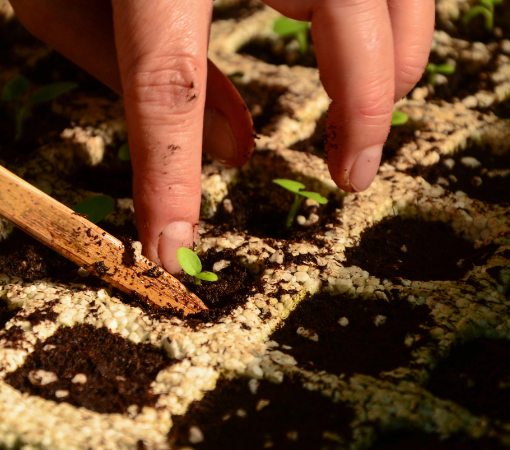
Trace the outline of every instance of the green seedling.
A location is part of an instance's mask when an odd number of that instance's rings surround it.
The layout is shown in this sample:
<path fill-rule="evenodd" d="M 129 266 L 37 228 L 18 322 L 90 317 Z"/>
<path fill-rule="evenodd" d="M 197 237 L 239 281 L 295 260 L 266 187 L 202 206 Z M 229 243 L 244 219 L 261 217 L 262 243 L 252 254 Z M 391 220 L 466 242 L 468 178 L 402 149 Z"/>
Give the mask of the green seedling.
<path fill-rule="evenodd" d="M 72 82 L 62 82 L 52 83 L 42 87 L 29 96 L 26 95 L 29 90 L 29 82 L 23 75 L 19 75 L 7 82 L 2 91 L 1 97 L 3 101 L 16 101 L 15 116 L 15 140 L 21 139 L 23 122 L 25 115 L 33 105 L 49 101 L 77 87 L 79 84 Z"/>
<path fill-rule="evenodd" d="M 462 20 L 464 24 L 468 24 L 473 18 L 479 15 L 483 15 L 485 22 L 485 28 L 487 32 L 492 32 L 494 24 L 494 6 L 502 3 L 504 0 L 479 0 L 479 4 L 474 6 L 464 15 Z"/>
<path fill-rule="evenodd" d="M 129 144 L 130 143 L 126 142 L 119 148 L 118 154 L 118 158 L 122 161 L 129 161 L 131 160 Z"/>
<path fill-rule="evenodd" d="M 297 21 L 283 16 L 277 19 L 274 23 L 273 28 L 274 32 L 278 34 L 281 37 L 293 36 L 298 42 L 299 46 L 299 50 L 301 54 L 305 54 L 307 50 L 308 42 L 308 31 L 310 27 L 310 22 Z"/>
<path fill-rule="evenodd" d="M 201 280 L 209 281 L 211 282 L 219 280 L 215 273 L 206 271 L 202 271 L 202 265 L 200 260 L 196 254 L 191 250 L 185 247 L 180 247 L 177 252 L 177 258 L 179 263 L 184 271 L 190 275 L 194 277 L 195 283 L 197 285 L 201 284 Z"/>
<path fill-rule="evenodd" d="M 314 200 L 321 204 L 325 204 L 329 201 L 326 198 L 315 192 L 307 191 L 302 191 L 306 187 L 301 183 L 293 180 L 285 179 L 274 179 L 273 182 L 284 188 L 289 191 L 295 194 L 294 202 L 291 208 L 287 217 L 286 223 L 286 227 L 290 228 L 302 202 L 305 198 L 309 198 Z"/>
<path fill-rule="evenodd" d="M 408 116 L 406 113 L 400 111 L 393 111 L 392 117 L 391 126 L 397 126 L 404 125 L 406 122 L 407 124 Z"/>
<path fill-rule="evenodd" d="M 436 74 L 440 74 L 449 75 L 455 73 L 455 66 L 446 63 L 444 64 L 437 65 L 433 63 L 429 63 L 425 69 L 425 73 L 428 74 L 428 82 L 431 86 L 435 86 Z"/>
<path fill-rule="evenodd" d="M 78 204 L 73 208 L 73 211 L 78 214 L 83 215 L 91 222 L 95 224 L 99 223 L 102 220 L 111 212 L 112 212 L 115 206 L 115 202 L 112 197 L 105 195 L 100 195 L 87 198 Z"/>

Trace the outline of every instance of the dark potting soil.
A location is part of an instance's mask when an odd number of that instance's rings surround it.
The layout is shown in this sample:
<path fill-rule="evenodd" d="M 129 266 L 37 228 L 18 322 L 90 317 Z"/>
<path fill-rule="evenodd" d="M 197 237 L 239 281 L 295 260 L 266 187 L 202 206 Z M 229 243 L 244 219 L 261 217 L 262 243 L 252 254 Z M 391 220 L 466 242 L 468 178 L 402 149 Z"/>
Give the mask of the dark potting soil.
<path fill-rule="evenodd" d="M 441 222 L 432 222 L 413 219 L 403 219 L 399 216 L 385 218 L 363 232 L 357 245 L 346 249 L 345 253 L 348 265 L 358 266 L 367 271 L 370 275 L 383 279 L 388 279 L 397 281 L 401 278 L 415 281 L 448 280 L 459 280 L 475 265 L 483 264 L 495 249 L 491 248 L 484 248 L 474 249 L 472 243 L 457 236 L 449 226 Z"/>
<path fill-rule="evenodd" d="M 416 125 L 409 122 L 405 124 L 391 127 L 388 137 L 384 145 L 381 161 L 381 164 L 385 162 L 390 162 L 396 155 L 399 150 L 406 144 L 415 140 L 415 132 L 421 129 Z"/>
<path fill-rule="evenodd" d="M 212 272 L 214 264 L 219 261 L 223 260 L 230 261 L 229 265 L 216 273 L 218 280 L 214 282 L 201 281 L 199 285 L 195 283 L 194 278 L 186 273 L 182 272 L 177 278 L 203 301 L 209 309 L 188 317 L 187 320 L 191 322 L 197 321 L 214 321 L 227 315 L 235 308 L 245 303 L 247 297 L 252 291 L 255 278 L 237 259 L 234 250 L 230 249 L 219 251 L 212 249 L 200 257 L 203 270 Z"/>
<path fill-rule="evenodd" d="M 100 413 L 124 413 L 129 405 L 135 404 L 140 407 L 155 406 L 158 396 L 151 392 L 150 385 L 160 370 L 174 363 L 163 351 L 158 350 L 147 344 L 132 344 L 119 335 L 112 333 L 105 328 L 98 328 L 88 325 L 79 325 L 71 328 L 59 328 L 56 333 L 44 342 L 38 342 L 35 347 L 35 351 L 29 355 L 23 366 L 7 375 L 6 382 L 20 391 L 39 396 L 59 403 L 66 402 L 78 407 L 84 407 Z M 29 372 L 40 370 L 56 373 L 57 381 L 45 385 L 33 384 L 29 379 Z M 86 383 L 72 383 L 75 374 L 85 374 L 87 378 Z M 69 395 L 62 398 L 54 397 L 57 390 L 69 391 Z"/>
<path fill-rule="evenodd" d="M 429 166 L 417 166 L 409 171 L 413 176 L 420 175 L 432 184 L 439 184 L 450 191 L 455 192 L 459 190 L 466 193 L 469 197 L 493 204 L 510 204 L 510 152 L 502 155 L 494 155 L 490 147 L 475 144 L 462 151 L 457 152 L 453 155 L 443 155 L 435 165 Z M 478 167 L 470 167 L 468 163 L 463 163 L 462 158 L 473 157 L 480 163 Z M 451 169 L 445 164 L 445 160 L 454 160 L 454 165 Z"/>
<path fill-rule="evenodd" d="M 133 194 L 132 190 L 133 186 L 132 182 L 133 174 L 132 166 L 130 161 L 122 161 L 117 156 L 120 145 L 108 147 L 105 152 L 103 161 L 94 167 L 87 166 L 79 167 L 76 172 L 69 174 L 67 180 L 75 188 L 79 188 L 108 195 L 114 198 L 132 198 Z"/>
<path fill-rule="evenodd" d="M 475 415 L 486 415 L 492 418 L 506 421 L 510 420 L 510 342 L 506 340 L 497 340 L 479 340 L 459 346 L 452 351 L 449 357 L 439 363 L 432 373 L 427 389 L 438 397 L 451 400 L 467 408 Z"/>
<path fill-rule="evenodd" d="M 326 160 L 325 150 L 324 152 L 325 142 L 325 134 L 326 120 L 327 114 L 323 113 L 319 119 L 317 120 L 315 129 L 313 133 L 310 137 L 303 140 L 299 141 L 288 148 L 295 150 L 312 154 Z"/>
<path fill-rule="evenodd" d="M 510 99 L 508 99 L 504 101 L 503 102 L 494 104 L 491 106 L 491 110 L 494 114 L 500 118 L 506 119 L 510 119 Z"/>
<path fill-rule="evenodd" d="M 342 404 L 333 402 L 319 393 L 309 391 L 301 387 L 297 381 L 285 379 L 283 383 L 278 385 L 262 380 L 255 394 L 250 391 L 247 379 L 227 380 L 223 379 L 218 382 L 216 389 L 206 394 L 200 402 L 193 402 L 185 416 L 172 416 L 174 424 L 169 435 L 169 442 L 175 446 L 189 445 L 189 428 L 194 425 L 202 431 L 204 438 L 203 442 L 192 446 L 196 449 L 261 449 L 265 448 L 280 449 L 329 449 L 344 448 L 340 444 L 351 439 L 349 423 L 355 416 L 352 409 Z"/>
<path fill-rule="evenodd" d="M 328 224 L 338 224 L 334 212 L 342 206 L 341 200 L 330 198 L 326 205 L 312 206 L 307 206 L 304 200 L 297 215 L 302 214 L 306 217 L 313 213 L 319 216 L 319 220 L 316 224 L 307 227 L 298 225 L 295 221 L 288 230 L 285 225 L 287 216 L 294 200 L 295 195 L 274 183 L 270 182 L 262 187 L 252 187 L 240 182 L 231 188 L 225 200 L 219 205 L 218 210 L 211 222 L 217 227 L 211 233 L 219 235 L 227 231 L 236 232 L 245 232 L 250 235 L 265 238 L 292 240 L 303 240 L 315 242 L 317 234 L 325 230 Z"/>
<path fill-rule="evenodd" d="M 14 317 L 18 311 L 18 309 L 16 309 L 10 310 L 6 301 L 2 299 L 0 299 L 0 330 L 4 330 L 6 323 Z"/>
<path fill-rule="evenodd" d="M 280 37 L 277 41 L 269 40 L 257 40 L 250 42 L 238 50 L 238 53 L 250 55 L 267 63 L 274 65 L 301 66 L 317 68 L 317 61 L 313 44 L 310 33 L 308 33 L 308 44 L 306 52 L 302 54 L 298 49 L 289 50 L 288 46 L 295 39 L 292 37 Z"/>
<path fill-rule="evenodd" d="M 70 125 L 69 119 L 61 115 L 51 111 L 51 104 L 47 103 L 40 104 L 33 107 L 30 114 L 27 114 L 23 122 L 21 139 L 15 141 L 15 121 L 13 115 L 0 103 L 0 159 L 12 164 L 14 164 L 18 161 L 24 162 L 28 155 L 42 146 L 53 141 L 58 138 L 63 129 Z"/>
<path fill-rule="evenodd" d="M 51 301 L 46 304 L 46 306 L 39 310 L 34 312 L 27 316 L 23 317 L 23 321 L 26 321 L 30 323 L 32 327 L 37 325 L 44 321 L 50 321 L 55 322 L 59 314 L 53 311 L 53 307 L 56 303 L 56 301 Z M 19 349 L 23 348 L 21 344 L 24 333 L 23 328 L 18 325 L 14 325 L 2 333 L 1 338 L 3 341 L 3 348 L 10 348 Z M 17 310 L 13 312 L 17 313 Z"/>
<path fill-rule="evenodd" d="M 497 58 L 498 52 L 495 52 L 490 62 L 480 70 L 473 70 L 470 63 L 461 61 L 457 62 L 456 69 L 453 74 L 446 75 L 448 82 L 444 84 L 435 83 L 432 93 L 429 94 L 428 99 L 436 101 L 443 100 L 450 102 L 454 101 L 455 99 L 460 100 L 466 97 L 482 90 L 492 91 L 495 88 L 490 75 L 496 68 L 495 62 Z M 421 79 L 417 84 L 417 88 L 429 85 L 429 74 L 424 73 Z M 431 53 L 429 61 L 438 65 L 446 62 L 441 59 L 435 54 Z"/>
<path fill-rule="evenodd" d="M 421 430 L 396 430 L 382 435 L 376 442 L 373 448 L 379 450 L 428 450 L 432 449 L 439 450 L 498 450 L 504 447 L 494 438 L 483 437 L 479 439 L 470 439 L 465 436 L 460 435 L 451 437 L 447 439 L 441 439 L 437 434 L 427 433 Z"/>
<path fill-rule="evenodd" d="M 259 133 L 278 116 L 286 113 L 292 115 L 292 111 L 286 111 L 282 105 L 278 101 L 280 96 L 286 92 L 287 87 L 283 86 L 266 86 L 254 80 L 247 84 L 240 83 L 238 75 L 242 75 L 242 73 L 235 73 L 233 74 L 227 74 L 241 95 L 249 110 L 253 120 L 255 133 Z"/>
<path fill-rule="evenodd" d="M 212 21 L 225 20 L 229 20 L 233 19 L 239 21 L 246 18 L 255 13 L 255 12 L 264 8 L 264 3 L 259 0 L 238 0 L 240 1 L 233 2 L 229 5 L 225 6 L 215 6 L 213 9 Z"/>
<path fill-rule="evenodd" d="M 5 273 L 22 278 L 25 281 L 32 281 L 50 277 L 63 281 L 65 280 L 69 281 L 74 280 L 77 276 L 77 266 L 60 255 L 18 229 L 14 229 L 13 233 L 5 240 L 0 242 L 0 273 Z"/>
<path fill-rule="evenodd" d="M 493 42 L 503 39 L 510 39 L 510 8 L 503 1 L 500 5 L 495 5 L 494 18 L 494 28 L 492 32 L 485 29 L 485 21 L 483 16 L 479 15 L 473 18 L 468 24 L 464 24 L 462 20 L 463 16 L 454 22 L 445 23 L 436 16 L 436 29 L 446 32 L 455 38 L 466 40 L 472 42 L 479 41 L 485 43 Z"/>
<path fill-rule="evenodd" d="M 176 316 L 184 320 L 187 325 L 195 329 L 206 323 L 216 323 L 232 312 L 232 310 L 245 303 L 248 296 L 258 292 L 260 283 L 252 273 L 238 261 L 234 250 L 230 249 L 219 251 L 212 249 L 200 256 L 203 270 L 212 271 L 215 262 L 223 260 L 230 261 L 229 265 L 216 273 L 219 281 L 213 282 L 201 281 L 200 285 L 195 284 L 194 277 L 182 272 L 175 277 L 199 297 L 209 309 L 198 313 L 185 316 L 179 310 L 151 305 L 141 299 L 130 296 L 119 291 L 115 293 L 123 302 L 140 308 L 147 314 L 157 320 L 169 320 Z"/>
<path fill-rule="evenodd" d="M 325 293 L 303 300 L 286 320 L 284 325 L 271 335 L 271 339 L 292 348 L 282 350 L 295 358 L 300 366 L 310 370 L 325 370 L 331 373 L 349 376 L 355 373 L 379 376 L 381 372 L 390 371 L 401 366 L 408 366 L 414 349 L 429 342 L 428 334 L 421 326 L 432 324 L 429 308 L 424 305 L 414 306 L 406 300 L 395 297 L 387 301 L 375 298 L 368 300 L 353 299 L 345 295 L 331 295 Z M 296 332 L 301 327 L 309 331 L 310 335 L 317 334 L 319 340 L 313 340 Z M 406 346 L 405 340 L 408 333 L 418 336 L 411 346 Z M 349 323 L 345 326 L 340 325 L 339 320 L 345 317 Z M 378 318 L 379 326 L 375 322 L 377 316 L 384 316 Z"/>

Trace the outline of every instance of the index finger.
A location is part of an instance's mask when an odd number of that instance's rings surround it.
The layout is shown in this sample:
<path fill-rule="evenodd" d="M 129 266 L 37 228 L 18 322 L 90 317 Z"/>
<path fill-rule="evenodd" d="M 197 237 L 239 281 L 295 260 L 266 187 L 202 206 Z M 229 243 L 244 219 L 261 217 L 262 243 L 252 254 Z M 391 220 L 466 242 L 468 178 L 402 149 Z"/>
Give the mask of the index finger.
<path fill-rule="evenodd" d="M 389 131 L 394 101 L 395 84 L 393 42 L 391 24 L 386 0 L 344 0 L 342 1 L 322 1 L 312 13 L 312 31 L 322 83 L 332 100 L 328 113 L 326 128 L 326 149 L 329 169 L 332 177 L 338 186 L 347 191 L 362 191 L 370 185 L 378 170 L 383 146 Z"/>
<path fill-rule="evenodd" d="M 176 250 L 182 246 L 193 246 L 195 226 L 198 222 L 201 196 L 200 180 L 203 120 L 207 77 L 207 41 L 213 1 L 195 0 L 113 0 L 115 40 L 124 97 L 124 101 L 134 173 L 133 190 L 138 231 L 147 256 L 173 273 L 180 271 L 176 258 Z"/>

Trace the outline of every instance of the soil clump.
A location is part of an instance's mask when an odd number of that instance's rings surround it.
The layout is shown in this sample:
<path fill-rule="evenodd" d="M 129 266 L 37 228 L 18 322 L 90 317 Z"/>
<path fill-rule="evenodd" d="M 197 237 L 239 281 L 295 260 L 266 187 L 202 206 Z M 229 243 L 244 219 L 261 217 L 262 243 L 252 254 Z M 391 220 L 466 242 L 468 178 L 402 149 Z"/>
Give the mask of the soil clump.
<path fill-rule="evenodd" d="M 112 333 L 106 328 L 98 328 L 84 324 L 69 328 L 59 328 L 54 335 L 42 342 L 37 342 L 34 352 L 30 354 L 24 364 L 15 371 L 7 375 L 6 382 L 20 391 L 39 396 L 59 403 L 66 402 L 78 407 L 84 407 L 100 413 L 125 413 L 129 406 L 135 404 L 141 409 L 144 406 L 155 406 L 158 396 L 151 391 L 150 385 L 161 370 L 174 362 L 162 351 L 158 350 L 147 344 L 132 344 L 119 335 Z M 45 384 L 38 383 L 35 377 L 38 371 L 50 372 L 56 376 L 56 381 Z M 75 378 L 80 373 L 81 382 Z"/>

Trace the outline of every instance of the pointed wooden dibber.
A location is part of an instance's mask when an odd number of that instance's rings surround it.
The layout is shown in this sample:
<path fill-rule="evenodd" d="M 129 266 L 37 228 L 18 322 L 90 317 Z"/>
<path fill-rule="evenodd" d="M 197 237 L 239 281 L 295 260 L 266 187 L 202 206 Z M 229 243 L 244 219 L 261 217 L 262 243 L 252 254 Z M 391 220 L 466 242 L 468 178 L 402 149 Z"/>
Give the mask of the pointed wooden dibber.
<path fill-rule="evenodd" d="M 134 262 L 132 249 L 128 248 L 120 241 L 103 230 L 4 168 L 0 165 L 0 215 L 33 237 L 75 263 L 121 290 L 140 299 L 161 306 L 167 306 L 181 309 L 185 315 L 207 309 L 201 300 L 171 275 L 142 256 Z"/>

